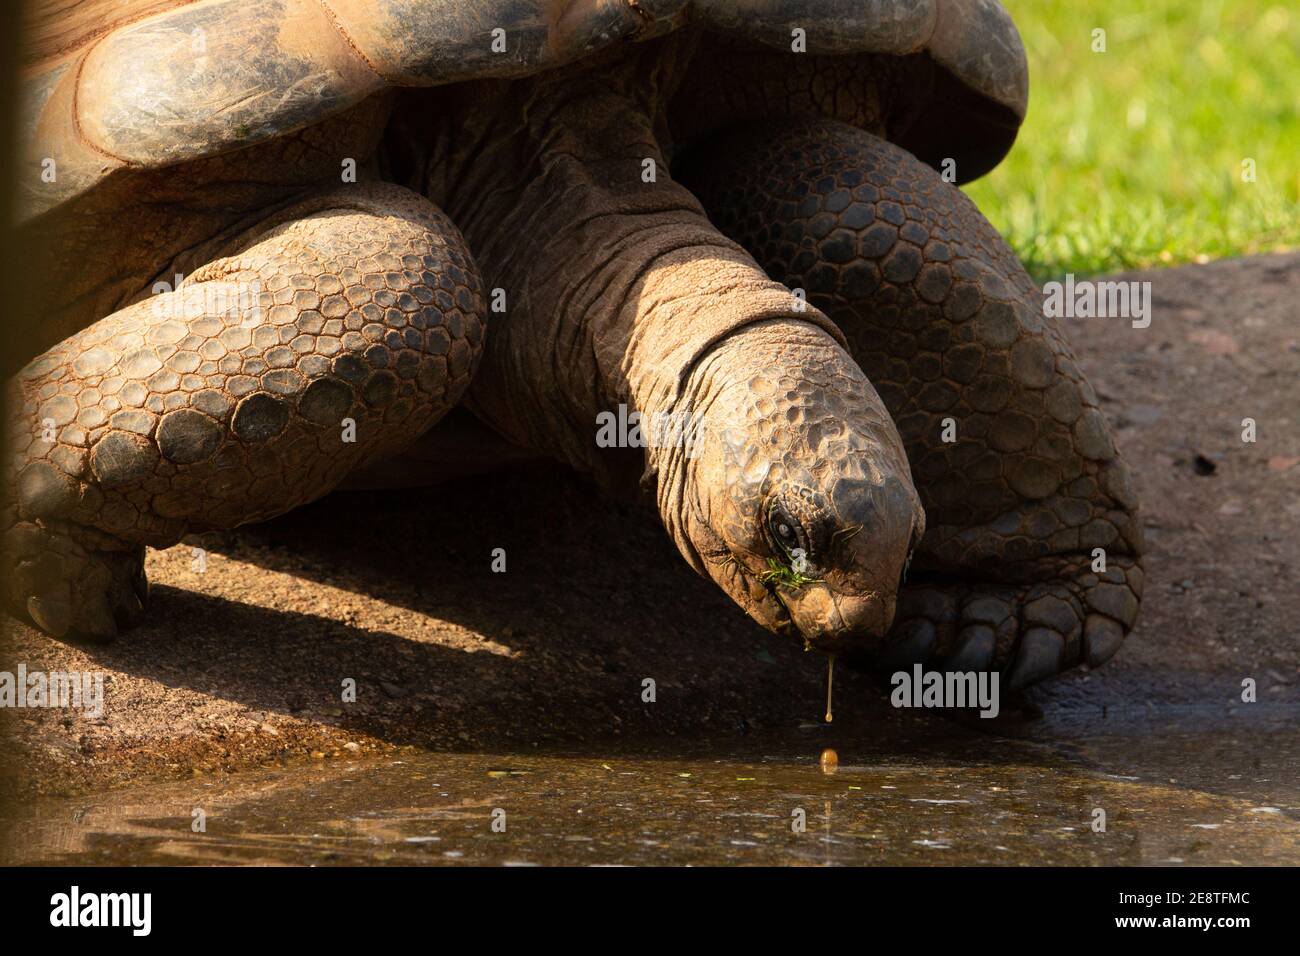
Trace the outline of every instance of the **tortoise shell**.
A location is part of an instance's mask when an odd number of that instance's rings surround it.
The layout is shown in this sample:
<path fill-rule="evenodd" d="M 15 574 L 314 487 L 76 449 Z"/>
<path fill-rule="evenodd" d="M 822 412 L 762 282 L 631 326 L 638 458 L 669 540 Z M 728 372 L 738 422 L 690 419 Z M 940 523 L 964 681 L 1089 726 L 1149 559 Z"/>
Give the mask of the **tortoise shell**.
<path fill-rule="evenodd" d="M 902 145 L 932 165 L 941 157 L 956 157 L 963 181 L 994 167 L 1012 144 L 1027 104 L 1025 53 L 1014 25 L 996 0 L 189 0 L 85 0 L 69 9 L 36 11 L 26 24 L 23 125 L 27 161 L 39 168 L 54 157 L 58 175 L 27 177 L 19 206 L 23 222 L 82 196 L 119 169 L 158 169 L 243 148 L 323 121 L 386 88 L 440 86 L 474 79 L 520 77 L 575 62 L 618 44 L 636 43 L 692 25 L 745 42 L 789 50 L 793 29 L 804 28 L 808 53 L 839 56 L 928 54 L 950 81 L 917 94 L 927 97 Z"/>

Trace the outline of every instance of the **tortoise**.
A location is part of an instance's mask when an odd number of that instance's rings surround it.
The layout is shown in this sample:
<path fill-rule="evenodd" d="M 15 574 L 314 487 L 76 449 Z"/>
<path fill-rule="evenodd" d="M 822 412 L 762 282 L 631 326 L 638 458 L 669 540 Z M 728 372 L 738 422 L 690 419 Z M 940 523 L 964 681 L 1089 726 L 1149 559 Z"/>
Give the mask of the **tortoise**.
<path fill-rule="evenodd" d="M 439 461 L 460 472 L 522 454 L 557 457 L 611 492 L 645 496 L 684 558 L 765 627 L 877 668 L 924 661 L 939 669 L 998 671 L 1015 687 L 1112 656 L 1134 623 L 1142 587 L 1141 534 L 1130 473 L 1057 322 L 1011 250 L 957 186 L 992 169 L 1012 146 L 1028 102 L 1025 54 L 1012 20 L 994 0 L 316 0 L 90 0 L 65 17 L 28 24 L 28 169 L 21 226 L 36 294 L 21 304 L 29 363 L 11 382 L 4 563 L 6 607 L 54 636 L 107 640 L 145 613 L 144 548 L 270 518 L 345 485 L 379 488 L 436 479 Z M 597 440 L 614 415 L 616 441 Z"/>

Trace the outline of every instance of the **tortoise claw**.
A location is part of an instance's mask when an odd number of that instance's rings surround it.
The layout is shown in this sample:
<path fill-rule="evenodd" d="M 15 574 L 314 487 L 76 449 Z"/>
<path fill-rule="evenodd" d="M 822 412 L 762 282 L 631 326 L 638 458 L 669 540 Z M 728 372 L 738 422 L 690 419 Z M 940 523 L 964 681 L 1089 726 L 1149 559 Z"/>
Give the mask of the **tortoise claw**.
<path fill-rule="evenodd" d="M 54 637 L 59 638 L 65 636 L 71 627 L 72 613 L 70 602 L 66 597 L 47 595 L 32 595 L 27 599 L 26 608 L 28 616 L 41 630 Z"/>

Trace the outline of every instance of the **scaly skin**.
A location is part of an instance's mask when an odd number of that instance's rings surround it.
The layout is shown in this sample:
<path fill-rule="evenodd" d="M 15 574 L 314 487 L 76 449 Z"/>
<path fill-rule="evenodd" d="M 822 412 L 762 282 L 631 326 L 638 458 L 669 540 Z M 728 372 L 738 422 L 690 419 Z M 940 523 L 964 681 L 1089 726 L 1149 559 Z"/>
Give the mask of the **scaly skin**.
<path fill-rule="evenodd" d="M 856 358 L 897 421 L 929 520 L 911 585 L 902 594 L 892 647 L 881 659 L 890 666 L 932 658 L 951 668 L 1007 668 L 1012 686 L 1027 684 L 1085 660 L 1094 667 L 1110 657 L 1134 623 L 1142 588 L 1140 525 L 1127 466 L 1115 448 L 1102 413 L 1056 321 L 1043 316 L 1040 293 L 1008 247 L 967 198 L 906 152 L 860 130 L 829 120 L 807 120 L 777 129 L 747 127 L 695 147 L 680 174 L 722 230 L 750 250 L 773 278 L 800 289 L 842 329 Z M 1105 549 L 1106 571 L 1092 572 L 1093 548 Z M 956 441 L 943 441 L 944 421 L 955 420 Z"/>
<path fill-rule="evenodd" d="M 11 383 L 7 486 L 16 490 L 4 513 L 3 595 L 7 607 L 53 634 L 103 639 L 139 618 L 147 591 L 141 566 L 144 546 L 167 547 L 190 531 L 226 528 L 268 518 L 327 493 L 350 471 L 412 439 L 455 405 L 472 377 L 481 348 L 483 307 L 477 270 L 454 225 L 425 199 L 393 185 L 357 185 L 296 203 L 250 231 L 201 250 L 209 259 L 172 292 L 149 295 L 91 325 L 32 361 Z M 345 418 L 355 422 L 355 441 L 345 440 Z"/>

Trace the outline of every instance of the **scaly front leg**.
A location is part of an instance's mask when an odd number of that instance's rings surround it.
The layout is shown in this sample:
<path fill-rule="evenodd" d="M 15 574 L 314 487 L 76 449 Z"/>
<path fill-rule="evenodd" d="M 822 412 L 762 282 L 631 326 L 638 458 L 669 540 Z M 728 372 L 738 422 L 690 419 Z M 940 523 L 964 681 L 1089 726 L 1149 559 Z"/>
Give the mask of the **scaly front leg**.
<path fill-rule="evenodd" d="M 276 515 L 327 493 L 352 469 L 418 436 L 456 403 L 471 379 L 481 350 L 483 305 L 476 267 L 455 226 L 425 199 L 397 186 L 358 186 L 305 201 L 209 252 L 218 255 L 170 292 L 144 298 L 88 327 L 30 363 L 11 384 L 9 486 L 17 491 L 4 513 L 3 595 L 8 608 L 52 634 L 104 639 L 139 619 L 148 593 L 142 568 L 144 546 L 169 547 L 190 531 L 228 528 Z"/>

